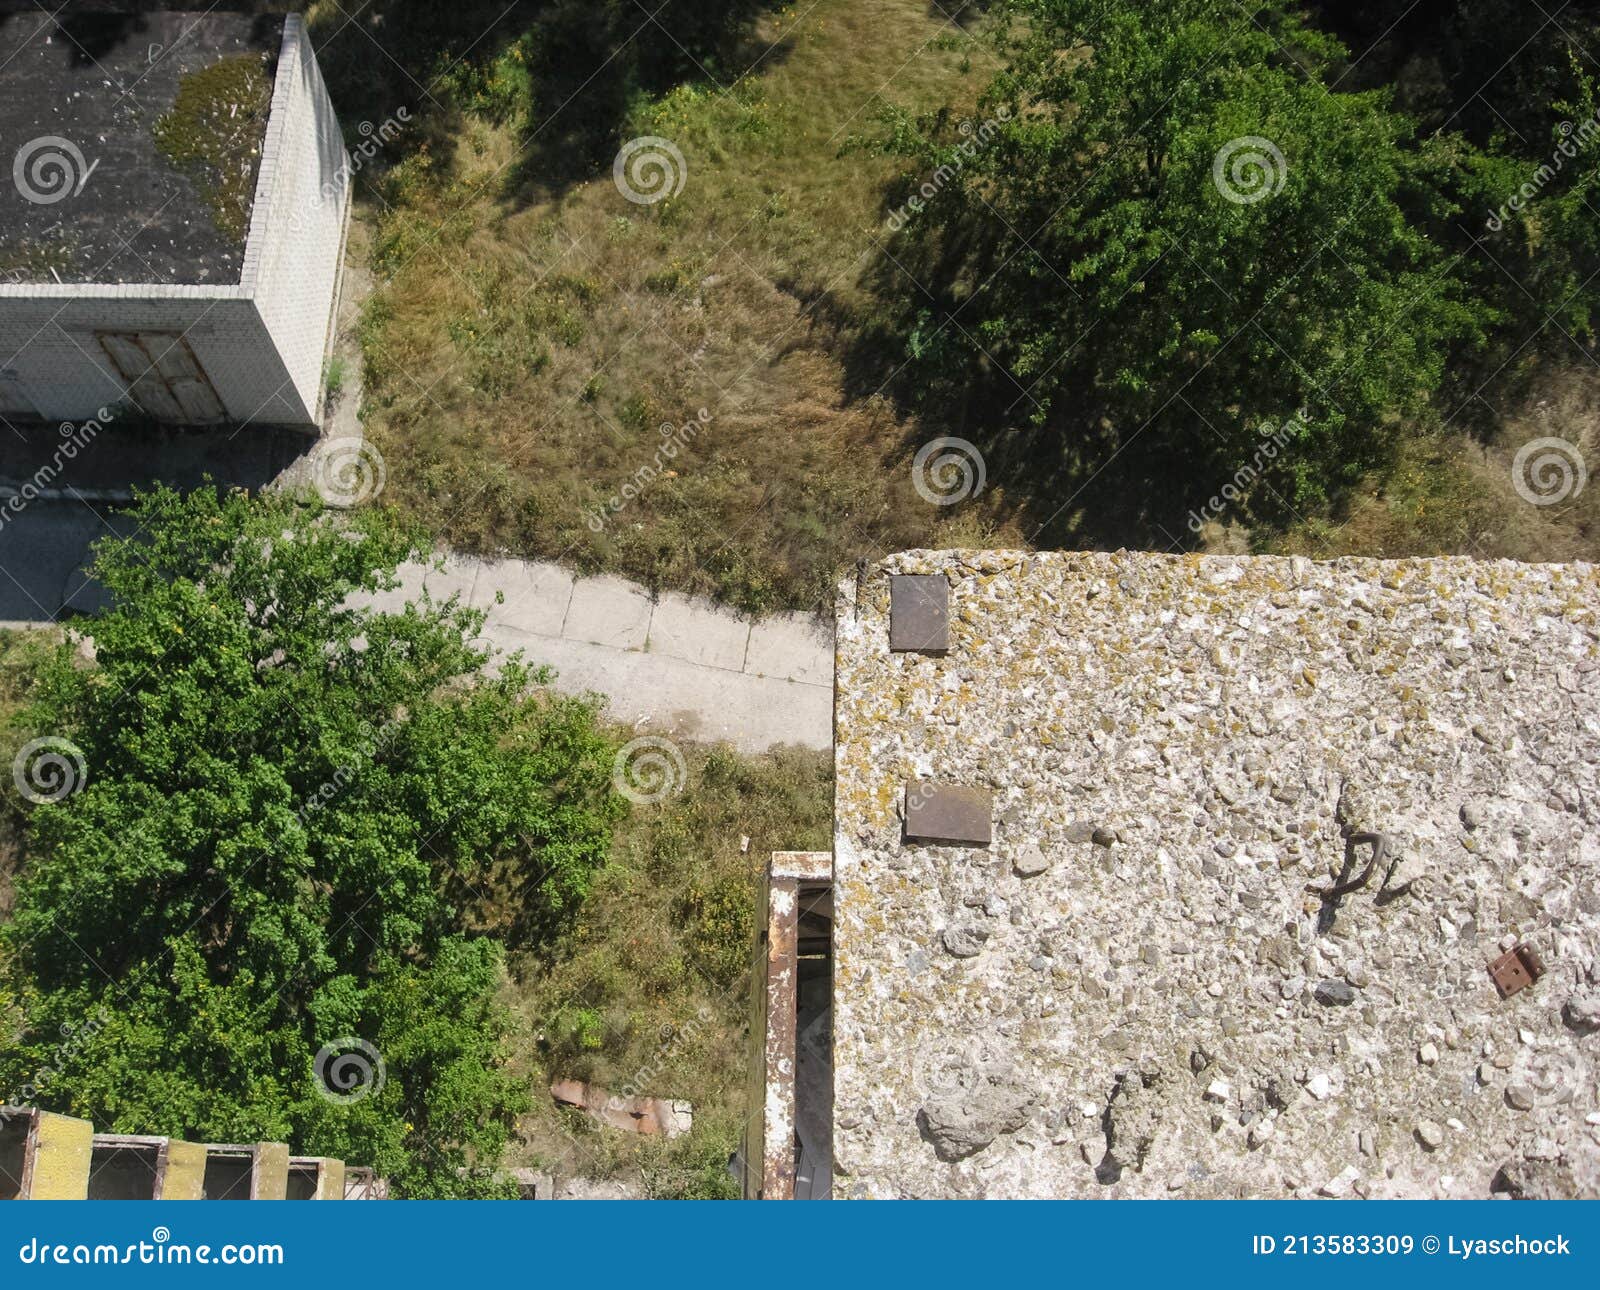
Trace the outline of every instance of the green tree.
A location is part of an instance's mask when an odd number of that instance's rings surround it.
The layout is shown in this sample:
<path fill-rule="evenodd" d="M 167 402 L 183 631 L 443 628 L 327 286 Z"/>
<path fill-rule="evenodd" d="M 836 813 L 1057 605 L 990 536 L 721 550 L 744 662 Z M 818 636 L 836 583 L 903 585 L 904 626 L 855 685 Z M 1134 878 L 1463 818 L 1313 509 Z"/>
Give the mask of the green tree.
<path fill-rule="evenodd" d="M 505 1069 L 495 991 L 503 970 L 499 945 L 463 932 L 466 911 L 491 873 L 526 905 L 531 936 L 553 926 L 583 898 L 622 805 L 609 786 L 611 752 L 591 705 L 543 690 L 545 675 L 514 660 L 483 680 L 484 654 L 472 645 L 484 615 L 450 602 L 381 613 L 351 599 L 393 587 L 396 563 L 418 553 L 415 539 L 377 511 L 342 517 L 281 499 L 202 490 L 185 497 L 161 489 L 133 508 L 137 535 L 100 544 L 95 567 L 115 606 L 95 623 L 92 666 L 66 644 L 40 676 L 31 728 L 71 740 L 78 752 L 77 792 L 31 808 L 14 920 L 3 936 L 27 1030 L 0 1062 L 5 1089 L 34 1084 L 40 1104 L 88 1117 L 104 1128 L 214 1140 L 287 1139 L 296 1149 L 371 1164 L 409 1195 L 479 1194 L 493 1187 L 473 1166 L 493 1167 L 526 1093 Z M 353 1037 L 374 1078 L 345 1089 L 354 1067 L 316 1062 L 325 1045 Z"/>
<path fill-rule="evenodd" d="M 1457 162 L 1448 176 L 1450 194 L 1456 205 L 1455 240 L 1476 289 L 1505 321 L 1485 362 L 1493 371 L 1515 359 L 1557 354 L 1571 358 L 1595 338 L 1600 299 L 1600 105 L 1595 82 L 1574 63 L 1570 96 L 1543 105 L 1548 119 L 1536 133 L 1516 139 L 1501 131 L 1482 148 L 1460 139 L 1444 143 Z"/>
<path fill-rule="evenodd" d="M 1204 490 L 1256 456 L 1261 426 L 1289 427 L 1263 466 L 1257 510 L 1314 504 L 1382 461 L 1391 425 L 1428 399 L 1455 345 L 1478 342 L 1489 317 L 1468 295 L 1427 228 L 1448 204 L 1438 195 L 1438 154 L 1414 148 L 1410 125 L 1379 92 L 1330 92 L 1319 73 L 1345 56 L 1337 40 L 1306 27 L 1287 0 L 1262 0 L 1245 7 L 1213 0 L 1013 0 L 1001 40 L 1009 61 L 975 114 L 986 123 L 959 135 L 948 120 L 900 124 L 899 142 L 919 149 L 905 231 L 887 247 L 928 292 L 909 323 L 913 370 L 936 398 L 967 397 L 974 381 L 1013 423 L 1047 427 L 1066 454 L 1114 454 L 1138 437 Z"/>

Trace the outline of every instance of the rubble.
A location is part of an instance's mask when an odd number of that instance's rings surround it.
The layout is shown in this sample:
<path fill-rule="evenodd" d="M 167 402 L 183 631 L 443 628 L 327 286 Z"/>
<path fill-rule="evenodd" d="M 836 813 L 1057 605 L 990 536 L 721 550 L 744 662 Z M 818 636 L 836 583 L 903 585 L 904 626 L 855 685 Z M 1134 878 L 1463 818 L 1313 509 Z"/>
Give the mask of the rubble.
<path fill-rule="evenodd" d="M 942 937 L 943 943 L 950 954 L 962 958 L 971 958 L 980 954 L 989 936 L 988 930 L 980 925 L 968 924 L 957 926 L 946 927 Z"/>
<path fill-rule="evenodd" d="M 687 1101 L 616 1095 L 598 1086 L 575 1080 L 557 1080 L 550 1085 L 551 1094 L 556 1103 L 581 1108 L 592 1118 L 608 1127 L 646 1135 L 660 1135 L 671 1139 L 688 1132 L 692 1126 L 692 1104 Z"/>
<path fill-rule="evenodd" d="M 1118 1075 L 1116 1086 L 1105 1115 L 1106 1135 L 1106 1154 L 1101 1173 L 1115 1180 L 1123 1170 L 1141 1170 L 1151 1147 L 1160 1130 L 1163 1118 L 1162 1079 L 1159 1072 L 1145 1072 L 1134 1069 Z"/>
<path fill-rule="evenodd" d="M 1563 1019 L 1568 1027 L 1581 1034 L 1591 1034 L 1600 1029 L 1600 989 L 1590 988 L 1573 993 L 1563 1006 Z"/>
<path fill-rule="evenodd" d="M 1035 1095 L 1022 1083 L 1012 1068 L 980 1067 L 971 1071 L 961 1087 L 926 1100 L 918 1118 L 941 1160 L 960 1160 L 988 1146 L 999 1134 L 1013 1132 L 1029 1121 Z"/>

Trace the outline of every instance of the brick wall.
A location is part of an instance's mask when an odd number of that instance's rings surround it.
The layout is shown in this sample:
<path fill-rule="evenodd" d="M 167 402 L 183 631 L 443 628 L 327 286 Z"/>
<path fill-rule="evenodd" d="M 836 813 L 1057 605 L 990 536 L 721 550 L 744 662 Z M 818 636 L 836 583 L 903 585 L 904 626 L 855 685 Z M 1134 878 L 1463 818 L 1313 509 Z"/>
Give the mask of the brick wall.
<path fill-rule="evenodd" d="M 96 332 L 175 332 L 183 335 L 220 397 L 230 419 L 268 424 L 303 424 L 311 420 L 255 304 L 238 288 L 164 287 L 162 296 L 145 294 L 155 287 L 107 287 L 94 294 L 0 298 L 0 368 L 15 371 L 21 395 L 47 420 L 87 420 L 125 395 L 124 384 L 97 338 Z"/>

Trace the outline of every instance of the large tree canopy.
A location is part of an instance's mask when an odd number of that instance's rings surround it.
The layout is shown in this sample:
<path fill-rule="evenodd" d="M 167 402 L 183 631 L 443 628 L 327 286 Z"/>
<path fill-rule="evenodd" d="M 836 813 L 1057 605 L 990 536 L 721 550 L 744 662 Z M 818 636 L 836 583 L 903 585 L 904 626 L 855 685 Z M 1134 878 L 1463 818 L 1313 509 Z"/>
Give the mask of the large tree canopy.
<path fill-rule="evenodd" d="M 350 517 L 205 489 L 186 497 L 159 490 L 133 509 L 137 535 L 101 544 L 95 567 L 116 605 L 95 623 L 93 664 L 65 645 L 45 672 L 32 727 L 64 741 L 66 780 L 45 778 L 32 811 L 14 921 L 4 931 L 27 1031 L 0 1063 L 5 1090 L 31 1086 L 40 1104 L 92 1118 L 102 1128 L 215 1140 L 286 1139 L 298 1150 L 372 1164 L 408 1194 L 471 1194 L 491 1187 L 471 1166 L 493 1166 L 525 1094 L 503 1068 L 495 991 L 502 971 L 499 945 L 462 934 L 464 906 L 491 876 L 549 922 L 578 903 L 606 852 L 620 803 L 610 788 L 610 749 L 588 704 L 551 695 L 520 662 L 485 680 L 475 638 L 483 615 L 452 604 L 377 613 L 350 598 L 394 586 L 392 571 L 416 543 L 376 512 Z M 328 1044 L 354 1039 L 354 1051 L 317 1059 Z"/>
<path fill-rule="evenodd" d="M 1593 154 L 1550 187 L 1538 212 L 1494 244 L 1486 217 L 1533 175 L 1527 160 L 1448 133 L 1421 134 L 1387 88 L 1355 89 L 1351 53 L 1286 0 L 1256 0 L 1245 6 L 1213 0 L 1012 0 L 1000 40 L 1007 61 L 971 123 L 899 121 L 895 144 L 919 156 L 887 245 L 897 293 L 921 292 L 908 324 L 910 359 L 926 390 L 970 403 L 975 386 L 1004 423 L 1047 427 L 1064 455 L 1114 452 L 1138 438 L 1168 454 L 1174 475 L 1196 473 L 1204 492 L 1253 458 L 1261 468 L 1255 508 L 1283 512 L 1324 499 L 1383 461 L 1395 424 L 1420 410 L 1444 382 L 1452 358 L 1475 350 L 1520 311 L 1539 324 L 1556 307 L 1570 326 L 1585 330 L 1594 233 L 1580 230 L 1595 175 Z M 1261 426 L 1276 429 L 1269 461 L 1260 461 Z M 1593 111 L 1593 96 L 1574 94 L 1571 116 Z M 1542 236 L 1562 242 L 1529 257 Z M 1491 265 L 1496 244 L 1509 266 Z"/>

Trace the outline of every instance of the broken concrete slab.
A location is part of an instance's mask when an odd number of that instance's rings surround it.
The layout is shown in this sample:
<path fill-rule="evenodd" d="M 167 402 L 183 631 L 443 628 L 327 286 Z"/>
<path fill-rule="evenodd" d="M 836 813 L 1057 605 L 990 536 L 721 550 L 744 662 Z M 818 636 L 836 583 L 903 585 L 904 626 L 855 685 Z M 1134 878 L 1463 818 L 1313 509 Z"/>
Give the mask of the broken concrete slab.
<path fill-rule="evenodd" d="M 692 1105 L 689 1101 L 618 1095 L 598 1086 L 575 1080 L 557 1080 L 550 1085 L 551 1095 L 557 1103 L 581 1109 L 598 1122 L 609 1127 L 649 1136 L 662 1136 L 671 1139 L 689 1131 L 692 1126 Z"/>

